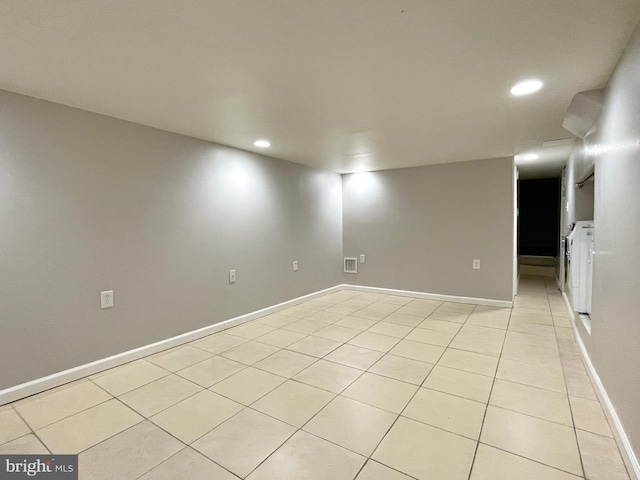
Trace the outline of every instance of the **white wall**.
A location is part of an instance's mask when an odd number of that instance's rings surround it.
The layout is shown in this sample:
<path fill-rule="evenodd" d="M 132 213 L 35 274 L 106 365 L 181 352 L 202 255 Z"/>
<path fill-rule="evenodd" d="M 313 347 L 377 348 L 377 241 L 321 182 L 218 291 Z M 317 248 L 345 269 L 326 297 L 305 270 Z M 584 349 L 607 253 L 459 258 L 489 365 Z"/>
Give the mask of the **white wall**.
<path fill-rule="evenodd" d="M 514 231 L 514 170 L 512 157 L 347 175 L 343 179 L 344 255 L 351 256 L 366 255 L 366 263 L 359 266 L 358 274 L 345 274 L 344 282 L 362 285 L 459 296 L 511 301 L 513 293 Z M 481 259 L 481 270 L 472 270 L 473 258 Z"/>
<path fill-rule="evenodd" d="M 341 176 L 225 147 L 0 90 L 0 389 L 141 346 L 341 283 L 342 228 L 341 213 Z M 99 291 L 115 290 L 115 309 L 99 309 Z M 228 285 L 228 269 L 237 268 L 237 284 Z M 301 269 L 294 274 L 290 262 L 298 259 Z"/>
<path fill-rule="evenodd" d="M 640 26 L 634 34 L 608 85 L 603 111 L 585 145 L 579 145 L 572 156 L 568 169 L 579 170 L 576 164 L 582 158 L 590 156 L 595 160 L 593 297 L 590 334 L 577 322 L 581 338 L 627 435 L 636 456 L 640 453 L 640 369 L 638 363 L 640 346 L 640 103 Z M 578 220 L 589 212 L 575 208 L 569 213 L 571 218 Z M 580 190 L 574 191 L 574 203 L 579 203 Z M 572 181 L 569 177 L 568 188 L 572 188 Z"/>

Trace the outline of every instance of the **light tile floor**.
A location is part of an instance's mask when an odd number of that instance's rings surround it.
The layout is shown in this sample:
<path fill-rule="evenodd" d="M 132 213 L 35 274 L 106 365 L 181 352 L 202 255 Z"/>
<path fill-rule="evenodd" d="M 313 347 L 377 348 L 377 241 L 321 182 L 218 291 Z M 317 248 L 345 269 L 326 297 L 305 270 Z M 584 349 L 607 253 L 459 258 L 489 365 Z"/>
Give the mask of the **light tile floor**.
<path fill-rule="evenodd" d="M 625 480 L 629 478 L 574 341 L 570 320 L 554 283 L 541 277 L 523 277 L 513 310 L 349 291 L 330 294 L 208 337 L 7 405 L 0 407 L 0 453 L 80 453 L 80 479 L 264 479 L 399 480 L 403 479 L 478 480 L 542 479 L 547 480 Z"/>

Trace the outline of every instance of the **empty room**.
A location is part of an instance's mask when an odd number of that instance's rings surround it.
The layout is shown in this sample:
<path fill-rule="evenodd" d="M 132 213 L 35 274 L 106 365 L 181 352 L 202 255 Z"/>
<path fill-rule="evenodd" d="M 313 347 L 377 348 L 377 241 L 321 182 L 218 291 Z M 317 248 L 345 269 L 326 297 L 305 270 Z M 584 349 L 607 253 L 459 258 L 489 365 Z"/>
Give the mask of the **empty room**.
<path fill-rule="evenodd" d="M 0 479 L 167 480 L 640 480 L 640 3 L 635 0 L 322 0 L 84 0 L 0 0 Z"/>

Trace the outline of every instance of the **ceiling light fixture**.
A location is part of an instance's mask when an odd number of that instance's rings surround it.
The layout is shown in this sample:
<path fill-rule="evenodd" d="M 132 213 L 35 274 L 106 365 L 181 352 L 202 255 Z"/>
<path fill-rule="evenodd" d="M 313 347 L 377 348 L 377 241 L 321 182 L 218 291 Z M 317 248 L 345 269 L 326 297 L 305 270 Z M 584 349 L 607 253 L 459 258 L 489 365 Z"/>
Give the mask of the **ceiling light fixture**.
<path fill-rule="evenodd" d="M 524 154 L 516 155 L 515 159 L 519 161 L 534 161 L 539 159 L 539 155 L 535 153 L 528 153 Z"/>
<path fill-rule="evenodd" d="M 513 86 L 510 91 L 513 96 L 523 96 L 531 94 L 536 92 L 540 90 L 543 86 L 543 82 L 539 80 L 535 79 L 528 79 L 530 80 L 525 80 L 518 83 Z"/>
<path fill-rule="evenodd" d="M 271 146 L 271 144 L 269 141 L 265 140 L 258 140 L 254 141 L 254 143 L 255 146 L 261 148 L 267 148 Z"/>

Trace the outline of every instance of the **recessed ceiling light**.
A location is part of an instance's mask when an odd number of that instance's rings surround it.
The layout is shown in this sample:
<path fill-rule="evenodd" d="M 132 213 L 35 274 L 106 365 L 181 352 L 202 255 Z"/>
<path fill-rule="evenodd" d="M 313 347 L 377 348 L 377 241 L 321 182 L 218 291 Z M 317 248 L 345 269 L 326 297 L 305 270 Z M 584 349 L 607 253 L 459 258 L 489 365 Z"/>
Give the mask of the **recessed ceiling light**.
<path fill-rule="evenodd" d="M 533 79 L 522 81 L 514 85 L 511 89 L 511 94 L 515 96 L 523 96 L 531 94 L 536 92 L 540 90 L 543 86 L 543 82 L 539 80 Z"/>
<path fill-rule="evenodd" d="M 516 160 L 521 161 L 534 161 L 539 159 L 539 155 L 535 153 L 526 153 L 524 154 L 516 155 Z"/>
<path fill-rule="evenodd" d="M 271 145 L 271 143 L 269 141 L 265 140 L 257 140 L 253 142 L 256 147 L 265 148 L 270 147 Z"/>

